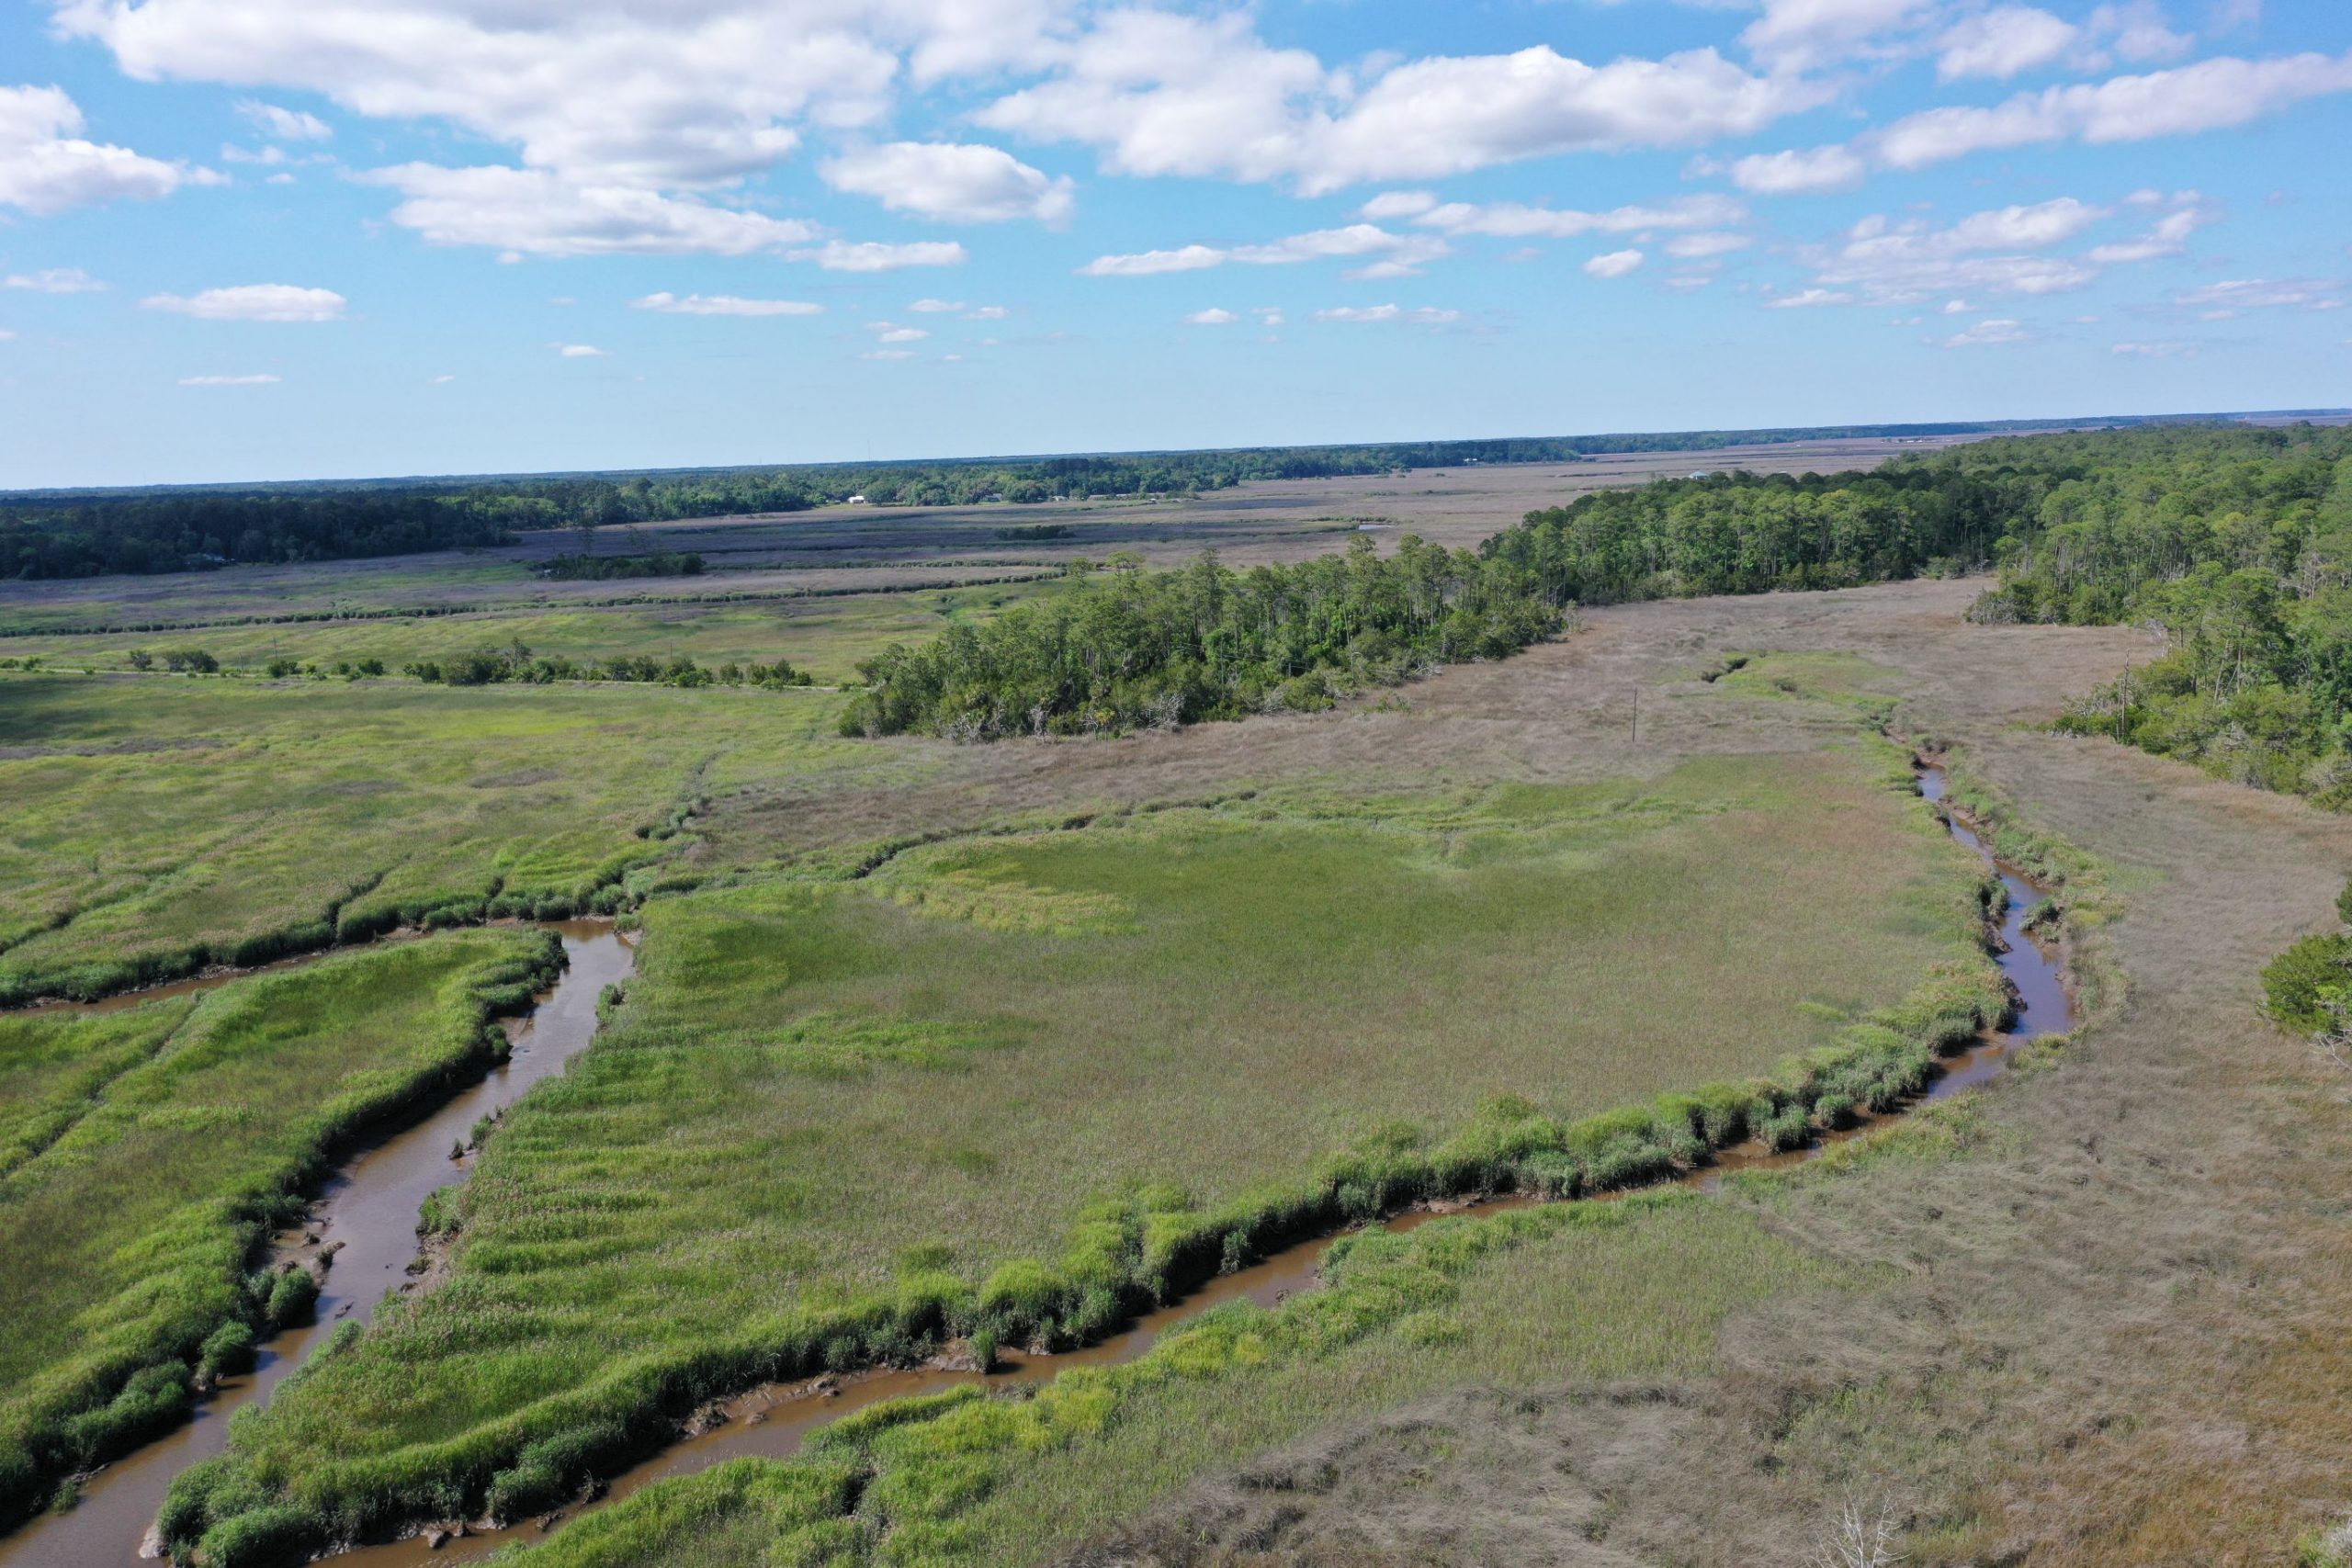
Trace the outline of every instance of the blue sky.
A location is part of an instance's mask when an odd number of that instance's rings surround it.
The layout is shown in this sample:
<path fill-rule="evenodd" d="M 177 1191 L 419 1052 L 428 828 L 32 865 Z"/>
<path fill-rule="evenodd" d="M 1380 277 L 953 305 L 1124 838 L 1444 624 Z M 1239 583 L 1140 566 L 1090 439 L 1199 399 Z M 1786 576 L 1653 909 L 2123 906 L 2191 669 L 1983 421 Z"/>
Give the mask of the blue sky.
<path fill-rule="evenodd" d="M 29 0 L 0 14 L 0 487 L 624 467 L 2351 404 L 2352 7 L 2341 0 L 1266 0 L 1257 6 L 1004 0 Z"/>

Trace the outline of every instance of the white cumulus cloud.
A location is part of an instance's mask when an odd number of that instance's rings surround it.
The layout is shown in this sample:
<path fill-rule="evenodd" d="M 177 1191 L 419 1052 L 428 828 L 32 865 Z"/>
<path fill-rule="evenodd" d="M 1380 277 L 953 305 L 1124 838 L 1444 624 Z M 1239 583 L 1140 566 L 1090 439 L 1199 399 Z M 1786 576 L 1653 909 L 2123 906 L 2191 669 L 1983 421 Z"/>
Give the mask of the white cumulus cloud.
<path fill-rule="evenodd" d="M 415 163 L 374 170 L 362 178 L 397 189 L 405 198 L 391 210 L 391 220 L 437 244 L 486 246 L 523 254 L 545 256 L 704 254 L 742 255 L 807 242 L 816 236 L 812 225 L 629 186 L 573 185 L 544 170 L 492 165 L 456 167 Z"/>
<path fill-rule="evenodd" d="M 1052 178 L 994 147 L 959 143 L 894 142 L 849 151 L 820 164 L 820 175 L 833 187 L 871 197 L 891 209 L 947 221 L 990 222 L 1028 218 L 1056 228 L 1067 223 L 1075 208 L 1075 186 L 1069 177 Z"/>
<path fill-rule="evenodd" d="M 834 240 L 816 248 L 788 253 L 792 260 L 812 261 L 826 270 L 864 273 L 888 271 L 914 266 L 935 266 L 961 265 L 968 254 L 958 242 L 919 242 L 898 243 L 873 242 L 855 243 Z"/>
<path fill-rule="evenodd" d="M 1446 242 L 1432 235 L 1398 234 L 1369 222 L 1294 235 L 1266 243 L 1221 248 L 1194 243 L 1175 249 L 1100 256 L 1078 269 L 1082 276 L 1131 276 L 1204 269 L 1230 263 L 1257 265 L 1294 265 L 1320 260 L 1381 257 L 1402 267 L 1415 267 L 1451 254 Z"/>
<path fill-rule="evenodd" d="M 278 141 L 303 141 L 330 139 L 334 134 L 332 127 L 314 115 L 252 99 L 244 99 L 235 105 L 236 110 L 266 134 Z"/>
<path fill-rule="evenodd" d="M 1909 171 L 1977 152 L 2072 140 L 2096 144 L 2128 142 L 2238 126 L 2311 97 L 2352 90 L 2352 53 L 2333 57 L 2314 52 L 2259 61 L 2222 56 L 2175 69 L 2019 94 L 1995 107 L 1939 107 L 1906 117 L 1869 139 L 1874 161 L 1883 165 Z"/>
<path fill-rule="evenodd" d="M 1221 325 L 1231 324 L 1239 321 L 1240 317 L 1232 311 L 1218 308 L 1209 308 L 1186 315 L 1183 319 L 1186 323 L 1196 325 Z"/>
<path fill-rule="evenodd" d="M 594 345 L 557 342 L 549 345 L 563 358 L 590 358 L 609 357 L 609 352 Z"/>
<path fill-rule="evenodd" d="M 1940 346 L 1948 349 L 2009 344 L 2029 341 L 2030 335 L 2018 321 L 2004 318 L 1988 318 L 1940 341 Z"/>
<path fill-rule="evenodd" d="M 1630 248 L 1595 255 L 1583 265 L 1583 269 L 1588 275 L 1600 278 L 1616 278 L 1629 275 L 1642 266 L 1645 259 L 1643 251 Z"/>
<path fill-rule="evenodd" d="M 184 184 L 217 184 L 221 177 L 210 171 L 148 157 L 122 146 L 90 141 L 77 134 L 86 129 L 85 118 L 72 98 L 59 87 L 0 86 L 0 207 L 13 206 L 36 216 L 50 216 L 75 207 L 119 199 L 153 199 L 169 195 Z"/>
<path fill-rule="evenodd" d="M 2072 197 L 1979 211 L 1943 228 L 1916 219 L 1897 223 L 1878 214 L 1852 225 L 1834 244 L 1804 248 L 1798 258 L 1812 270 L 1815 292 L 1850 294 L 1868 305 L 1911 304 L 1934 297 L 1980 293 L 2039 296 L 2082 288 L 2099 276 L 2100 265 L 2087 259 L 2039 254 L 2075 239 L 2111 213 Z"/>
<path fill-rule="evenodd" d="M 805 316 L 823 313 L 825 307 L 817 303 L 793 300 L 752 299 L 726 295 L 707 296 L 694 293 L 682 298 L 665 290 L 632 300 L 631 308 L 674 314 L 746 317 Z"/>
<path fill-rule="evenodd" d="M 1430 210 L 1440 204 L 1436 194 L 1428 191 L 1408 190 L 1383 193 L 1365 202 L 1359 210 L 1360 216 L 1374 222 L 1417 217 Z"/>
<path fill-rule="evenodd" d="M 1315 311 L 1315 320 L 1321 321 L 1358 323 L 1379 323 L 1393 322 L 1438 325 L 1459 321 L 1462 314 L 1459 310 L 1428 307 L 1408 309 L 1392 303 L 1370 307 L 1341 307 Z M 1272 314 L 1266 324 L 1280 324 L 1279 313 Z"/>
<path fill-rule="evenodd" d="M 1752 243 L 1750 237 L 1741 233 L 1723 231 L 1709 231 L 1679 236 L 1668 242 L 1664 248 L 1669 255 L 1685 260 L 1695 260 L 1724 255 L 1748 247 Z"/>
<path fill-rule="evenodd" d="M 79 268 L 51 268 L 27 274 L 16 274 L 0 280 L 0 288 L 53 294 L 66 294 L 102 291 L 107 286 Z"/>
<path fill-rule="evenodd" d="M 1756 195 L 1810 194 L 1849 188 L 1862 182 L 1868 172 L 1867 162 L 1844 146 L 1830 145 L 1804 151 L 1793 150 L 1742 157 L 1735 161 L 1729 169 L 1735 184 Z"/>
<path fill-rule="evenodd" d="M 1938 75 L 1947 81 L 1973 75 L 2006 79 L 2061 59 L 2075 46 L 2081 33 L 2075 26 L 2051 13 L 2030 6 L 2005 5 L 1962 20 L 1941 35 L 1939 42 Z"/>
<path fill-rule="evenodd" d="M 1654 206 L 1631 205 L 1600 211 L 1564 209 L 1514 203 L 1439 205 L 1416 217 L 1415 223 L 1457 235 L 1473 234 L 1511 238 L 1567 238 L 1594 232 L 1623 233 L 1649 229 L 1705 229 L 1737 223 L 1747 218 L 1747 209 L 1734 198 L 1709 193 Z"/>
<path fill-rule="evenodd" d="M 2343 285 L 2334 280 L 2309 278 L 2246 278 L 2224 280 L 2177 292 L 2170 296 L 2170 303 L 2216 320 L 2227 319 L 2245 310 L 2291 309 L 2327 310 L 2344 308 Z"/>
<path fill-rule="evenodd" d="M 328 289 L 283 284 L 260 284 L 209 288 L 189 297 L 163 292 L 142 299 L 141 307 L 209 321 L 306 323 L 326 322 L 342 319 L 348 302 L 343 295 Z"/>
<path fill-rule="evenodd" d="M 1781 73 L 1810 71 L 1855 56 L 1876 53 L 1888 34 L 1902 31 L 1917 22 L 1931 8 L 1930 0 L 1763 0 L 1763 14 L 1742 33 L 1741 40 L 1751 52 Z"/>
<path fill-rule="evenodd" d="M 1058 53 L 1054 77 L 984 106 L 978 122 L 1028 138 L 1094 144 L 1114 172 L 1287 181 L 1310 196 L 1364 181 L 1436 178 L 1531 157 L 1575 152 L 1699 144 L 1723 136 L 1748 134 L 1781 116 L 1824 101 L 1824 88 L 1792 78 L 1752 73 L 1707 48 L 1655 60 L 1623 59 L 1597 67 L 1540 45 L 1506 54 L 1430 57 L 1390 65 L 1363 85 L 1304 51 L 1268 47 L 1241 10 L 1204 18 L 1139 9 L 1110 12 Z"/>
<path fill-rule="evenodd" d="M 2097 265 L 2109 265 L 2142 262 L 2182 254 L 2190 236 L 2199 229 L 2219 220 L 2219 212 L 2192 190 L 2177 197 L 2175 209 L 2161 216 L 2146 232 L 2133 239 L 2098 245 L 2087 253 L 2087 259 Z"/>

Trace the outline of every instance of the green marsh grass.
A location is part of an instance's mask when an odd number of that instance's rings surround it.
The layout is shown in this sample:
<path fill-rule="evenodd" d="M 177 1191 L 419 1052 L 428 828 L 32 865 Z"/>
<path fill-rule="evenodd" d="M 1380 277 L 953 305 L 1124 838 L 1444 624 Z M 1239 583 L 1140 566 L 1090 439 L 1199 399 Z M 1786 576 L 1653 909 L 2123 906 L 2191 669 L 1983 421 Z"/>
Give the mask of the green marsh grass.
<path fill-rule="evenodd" d="M 104 1014 L 55 1013 L 0 1013 L 0 1178 L 5 1178 L 61 1138 L 91 1110 L 109 1084 L 164 1048 L 188 1014 L 192 1003 L 183 998 Z"/>
<path fill-rule="evenodd" d="M 818 1433 L 797 1461 L 736 1461 L 700 1475 L 661 1483 L 568 1526 L 546 1544 L 514 1554 L 517 1568 L 760 1568 L 770 1563 L 1009 1564 L 1053 1561 L 1125 1523 L 1197 1476 L 1315 1431 L 1466 1384 L 1502 1391 L 1696 1375 L 1712 1365 L 1718 1326 L 1733 1310 L 1767 1300 L 1868 1284 L 1868 1279 L 1774 1236 L 1747 1216 L 1680 1193 L 1600 1206 L 1559 1207 L 1434 1222 L 1403 1235 L 1371 1231 L 1340 1241 L 1328 1257 L 1326 1288 L 1269 1311 L 1243 1302 L 1206 1314 L 1126 1367 L 1069 1371 L 1038 1391 L 971 1391 L 874 1407 Z"/>
<path fill-rule="evenodd" d="M 397 923 L 462 923 L 495 914 L 547 918 L 627 905 L 679 848 L 684 809 L 750 773 L 773 782 L 874 762 L 833 734 L 832 698 L 825 693 L 558 687 L 442 689 L 405 682 L 266 682 L 203 678 L 0 676 L 0 730 L 32 742 L 0 750 L 0 795 L 11 803 L 0 852 L 0 884 L 12 891 L 0 918 L 0 1005 L 49 992 L 83 997 L 376 935 Z"/>
<path fill-rule="evenodd" d="M 942 1333 L 988 1329 L 1006 1343 L 1084 1341 L 1238 1256 L 1423 1195 L 1517 1182 L 1577 1190 L 1633 1182 L 1770 1122 L 1805 1128 L 1817 1103 L 1917 1085 L 1933 1044 L 2003 1006 L 1976 941 L 1977 867 L 1889 779 L 1876 749 L 1695 762 L 1644 786 L 1546 786 L 1346 808 L 1329 795 L 1295 816 L 1266 799 L 950 845 L 933 866 L 955 888 L 944 908 L 906 896 L 927 872 L 922 854 L 854 883 L 756 879 L 646 904 L 643 970 L 592 1048 L 510 1113 L 466 1190 L 453 1278 L 434 1293 L 390 1305 L 368 1333 L 241 1429 L 226 1460 L 184 1483 L 175 1517 L 221 1562 L 265 1515 L 299 1543 L 413 1516 L 544 1508 L 702 1398 L 767 1377 L 921 1357 Z"/>
<path fill-rule="evenodd" d="M 585 661 L 628 657 L 689 657 L 706 667 L 789 659 L 827 685 L 854 681 L 856 664 L 896 642 L 922 643 L 950 623 L 985 620 L 1005 607 L 1054 591 L 1052 581 L 861 594 L 789 595 L 713 604 L 543 604 L 440 615 L 372 617 L 194 627 L 176 631 L 18 636 L 0 640 L 0 656 L 41 658 L 51 668 L 128 671 L 132 651 L 199 646 L 230 669 L 254 675 L 279 659 L 330 672 L 334 665 L 374 658 L 394 671 L 415 660 L 441 660 L 519 639 L 537 655 Z M 645 592 L 692 592 L 691 585 L 644 588 Z"/>
<path fill-rule="evenodd" d="M 560 949 L 540 932 L 485 930 L 340 956 L 300 970 L 245 978 L 201 996 L 92 1017 L 58 1012 L 0 1017 L 0 1064 L 56 1063 L 54 1074 L 33 1081 L 0 1066 L 0 1125 L 53 1128 L 51 1136 L 0 1179 L 0 1517 L 34 1508 L 45 1486 L 179 1416 L 190 1396 L 192 1370 L 223 1370 L 244 1352 L 224 1325 L 253 1325 L 308 1310 L 297 1283 L 312 1276 L 254 1274 L 264 1241 L 339 1145 L 365 1126 L 447 1081 L 486 1066 L 504 1046 L 492 1012 L 518 1010 L 554 967 Z"/>

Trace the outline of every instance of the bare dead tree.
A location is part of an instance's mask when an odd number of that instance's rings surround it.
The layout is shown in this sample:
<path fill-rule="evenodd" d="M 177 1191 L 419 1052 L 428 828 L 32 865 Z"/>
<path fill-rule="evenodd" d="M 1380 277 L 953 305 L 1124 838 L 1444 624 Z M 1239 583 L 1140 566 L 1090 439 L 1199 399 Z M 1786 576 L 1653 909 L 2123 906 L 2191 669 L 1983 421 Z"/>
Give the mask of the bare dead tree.
<path fill-rule="evenodd" d="M 1831 1525 L 1826 1540 L 1805 1560 L 1807 1568 L 1894 1568 L 1905 1560 L 1896 1544 L 1902 1520 L 1893 1505 L 1882 1502 L 1872 1510 L 1849 1494 Z"/>

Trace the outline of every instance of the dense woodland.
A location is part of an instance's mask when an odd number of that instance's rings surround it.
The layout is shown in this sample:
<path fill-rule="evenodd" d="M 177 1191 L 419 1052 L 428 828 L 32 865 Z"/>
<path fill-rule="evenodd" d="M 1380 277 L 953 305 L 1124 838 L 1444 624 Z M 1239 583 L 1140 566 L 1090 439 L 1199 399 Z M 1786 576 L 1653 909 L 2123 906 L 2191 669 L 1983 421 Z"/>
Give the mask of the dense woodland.
<path fill-rule="evenodd" d="M 304 483 L 0 494 L 0 577 L 43 579 L 204 570 L 229 564 L 354 558 L 509 543 L 519 531 L 650 523 L 744 513 L 791 512 L 859 496 L 875 504 L 1036 503 L 1060 498 L 1195 493 L 1252 480 L 1360 475 L 1480 463 L 1567 462 L 1596 453 L 1693 449 L 1824 438 L 1944 434 L 2000 428 L 1984 423 L 1606 435 L 760 468 L 617 474 Z"/>
<path fill-rule="evenodd" d="M 2002 546 L 2003 583 L 1973 612 L 1978 619 L 2143 624 L 2154 634 L 2146 662 L 2076 707 L 2068 722 L 2256 785 L 2312 795 L 2338 808 L 2352 805 L 2352 756 L 2346 748 L 2352 710 L 2352 429 L 2301 426 L 2278 429 L 2170 430 L 2032 444 L 2040 495 Z M 1959 464 L 1984 471 L 2022 455 L 2021 443 L 1991 443 L 1954 455 Z"/>
<path fill-rule="evenodd" d="M 1486 541 L 1481 553 L 1522 570 L 1553 604 L 1616 603 L 1689 595 L 1839 587 L 1951 570 L 1989 558 L 2014 508 L 2026 501 L 2031 487 L 2004 479 L 1979 479 L 1926 464 L 1828 477 L 1727 474 L 1588 494 L 1567 506 L 1532 513 L 1520 525 Z"/>
<path fill-rule="evenodd" d="M 1398 682 L 1429 664 L 1507 654 L 1551 632 L 1561 618 L 1515 567 L 1405 536 L 1386 558 L 1363 536 L 1348 552 L 1297 565 L 1227 570 L 1210 554 L 1174 573 L 1109 572 L 1080 579 L 1069 591 L 975 626 L 957 625 L 922 649 L 897 645 L 859 668 L 868 685 L 853 702 L 842 721 L 844 734 L 929 733 L 974 741 L 1016 735 L 1113 732 L 1278 709 L 1326 707 L 1339 691 Z"/>

